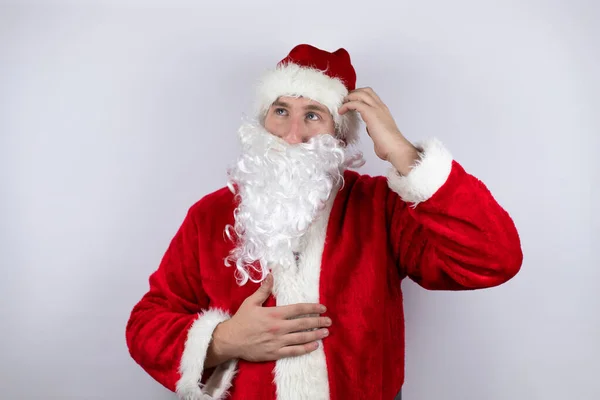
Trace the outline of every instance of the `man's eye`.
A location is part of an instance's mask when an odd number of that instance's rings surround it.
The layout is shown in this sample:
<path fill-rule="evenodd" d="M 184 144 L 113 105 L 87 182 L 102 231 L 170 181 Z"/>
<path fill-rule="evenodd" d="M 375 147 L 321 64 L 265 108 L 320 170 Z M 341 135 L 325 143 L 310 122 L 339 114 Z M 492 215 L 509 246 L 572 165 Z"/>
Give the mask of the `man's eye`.
<path fill-rule="evenodd" d="M 286 110 L 282 108 L 278 108 L 276 109 L 275 110 L 275 114 L 280 115 L 285 115 L 283 114 L 287 111 Z"/>
<path fill-rule="evenodd" d="M 315 121 L 319 119 L 319 115 L 315 113 L 308 113 L 307 116 L 309 119 L 314 120 L 315 120 Z"/>

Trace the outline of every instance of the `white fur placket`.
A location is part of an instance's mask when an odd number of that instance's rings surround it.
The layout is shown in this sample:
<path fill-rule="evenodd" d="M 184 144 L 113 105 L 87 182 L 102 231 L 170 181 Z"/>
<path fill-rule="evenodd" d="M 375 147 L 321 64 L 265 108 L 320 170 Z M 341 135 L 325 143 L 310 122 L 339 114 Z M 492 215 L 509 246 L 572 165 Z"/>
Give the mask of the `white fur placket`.
<path fill-rule="evenodd" d="M 300 303 L 319 303 L 319 293 L 321 264 L 329 217 L 337 191 L 334 189 L 325 209 L 309 228 L 303 241 L 304 245 L 300 252 L 299 265 L 287 269 L 273 268 L 274 286 L 273 292 L 278 306 Z M 329 385 L 326 361 L 322 341 L 319 341 L 319 349 L 302 356 L 279 359 L 276 363 L 275 371 L 275 381 L 278 400 L 329 400 Z"/>

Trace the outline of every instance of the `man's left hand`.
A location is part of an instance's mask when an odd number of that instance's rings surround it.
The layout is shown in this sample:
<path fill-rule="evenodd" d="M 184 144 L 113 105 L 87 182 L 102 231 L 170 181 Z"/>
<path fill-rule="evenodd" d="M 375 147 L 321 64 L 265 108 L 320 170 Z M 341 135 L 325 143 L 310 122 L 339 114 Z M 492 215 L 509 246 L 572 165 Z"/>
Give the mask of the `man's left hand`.
<path fill-rule="evenodd" d="M 344 104 L 340 107 L 338 111 L 341 116 L 349 110 L 354 110 L 358 112 L 365 123 L 367 131 L 373 142 L 376 155 L 381 159 L 390 162 L 400 174 L 405 175 L 409 173 L 411 168 L 415 163 L 419 156 L 418 151 L 402 134 L 398 128 L 388 108 L 374 91 L 370 87 L 356 89 L 349 93 L 344 100 Z"/>

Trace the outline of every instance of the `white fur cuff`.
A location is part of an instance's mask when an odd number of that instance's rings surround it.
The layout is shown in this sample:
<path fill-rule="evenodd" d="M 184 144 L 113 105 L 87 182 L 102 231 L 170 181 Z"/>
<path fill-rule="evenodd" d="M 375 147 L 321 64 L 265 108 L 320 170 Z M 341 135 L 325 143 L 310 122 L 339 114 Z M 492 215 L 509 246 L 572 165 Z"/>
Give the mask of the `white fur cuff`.
<path fill-rule="evenodd" d="M 446 181 L 451 171 L 453 158 L 450 153 L 438 139 L 430 139 L 417 146 L 420 150 L 420 159 L 416 162 L 411 171 L 407 176 L 401 176 L 393 167 L 389 170 L 387 175 L 389 187 L 401 197 L 406 202 L 413 203 L 414 208 L 420 203 L 425 201 L 432 197 Z"/>
<path fill-rule="evenodd" d="M 218 324 L 230 319 L 230 314 L 218 309 L 210 309 L 200 315 L 189 329 L 179 369 L 181 376 L 176 386 L 177 395 L 183 400 L 217 400 L 224 399 L 236 372 L 237 360 L 231 360 L 217 366 L 212 374 L 204 385 L 200 383 L 204 369 L 204 364 L 208 348 L 210 344 L 214 330 Z"/>

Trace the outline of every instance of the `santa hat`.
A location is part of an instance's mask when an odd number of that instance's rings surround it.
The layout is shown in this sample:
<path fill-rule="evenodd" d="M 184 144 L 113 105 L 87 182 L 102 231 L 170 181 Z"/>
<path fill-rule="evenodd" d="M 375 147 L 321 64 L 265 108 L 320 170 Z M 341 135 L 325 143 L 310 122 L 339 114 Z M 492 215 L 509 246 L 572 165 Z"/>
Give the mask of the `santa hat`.
<path fill-rule="evenodd" d="M 277 64 L 275 69 L 267 71 L 259 82 L 257 89 L 257 112 L 263 119 L 273 102 L 281 96 L 304 97 L 318 102 L 327 107 L 334 119 L 337 136 L 350 144 L 355 143 L 358 139 L 358 130 L 360 122 L 357 112 L 350 110 L 342 116 L 337 113 L 343 102 L 344 97 L 351 91 L 355 89 L 356 83 L 356 74 L 351 62 L 349 54 L 345 49 L 341 48 L 332 53 L 307 44 L 302 44 L 293 48 L 289 54 Z"/>

